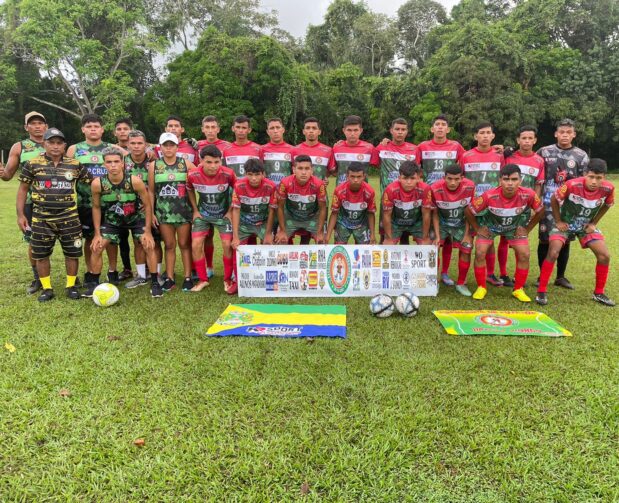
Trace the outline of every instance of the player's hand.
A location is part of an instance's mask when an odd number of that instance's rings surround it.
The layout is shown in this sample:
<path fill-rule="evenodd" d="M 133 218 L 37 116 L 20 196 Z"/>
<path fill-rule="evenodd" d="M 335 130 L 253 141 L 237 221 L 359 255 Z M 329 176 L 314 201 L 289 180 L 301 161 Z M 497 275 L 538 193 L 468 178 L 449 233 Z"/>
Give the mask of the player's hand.
<path fill-rule="evenodd" d="M 152 148 L 147 148 L 146 150 L 146 154 L 149 161 L 154 161 L 158 158 L 157 157 L 155 150 Z"/>
<path fill-rule="evenodd" d="M 103 239 L 101 235 L 96 235 L 92 241 L 91 246 L 91 250 L 95 252 L 99 251 L 103 249 Z"/>
<path fill-rule="evenodd" d="M 519 226 L 517 226 L 515 234 L 516 238 L 525 238 L 527 237 L 529 232 L 525 227 Z"/>
<path fill-rule="evenodd" d="M 478 236 L 479 236 L 485 239 L 490 239 L 490 232 L 487 226 L 480 226 L 477 232 Z"/>
<path fill-rule="evenodd" d="M 493 145 L 492 147 L 495 152 L 502 155 L 503 154 L 505 149 L 504 146 L 505 145 L 499 144 L 497 145 Z"/>
<path fill-rule="evenodd" d="M 145 232 L 142 236 L 140 240 L 140 242 L 144 250 L 149 250 L 153 249 L 155 245 L 153 237 L 151 233 L 152 232 Z"/>
<path fill-rule="evenodd" d="M 325 244 L 325 236 L 324 232 L 320 231 L 318 231 L 316 237 L 316 243 L 319 244 Z"/>
<path fill-rule="evenodd" d="M 153 226 L 158 228 L 160 224 L 159 223 L 157 218 L 154 214 L 152 217 L 152 226 Z"/>
<path fill-rule="evenodd" d="M 195 222 L 196 220 L 201 218 L 201 214 L 197 211 L 194 211 L 192 217 L 192 222 Z"/>
<path fill-rule="evenodd" d="M 431 245 L 438 247 L 440 246 L 441 242 L 441 241 L 440 237 L 436 237 L 432 240 L 431 241 Z"/>
<path fill-rule="evenodd" d="M 18 217 L 17 222 L 19 229 L 24 233 L 31 230 L 30 226 L 28 225 L 28 221 L 25 215 L 21 217 Z"/>
<path fill-rule="evenodd" d="M 274 241 L 278 244 L 287 244 L 288 240 L 288 236 L 283 230 L 279 230 Z"/>
<path fill-rule="evenodd" d="M 269 233 L 266 233 L 264 239 L 262 240 L 262 244 L 265 245 L 272 245 L 273 243 L 273 235 L 270 231 Z"/>
<path fill-rule="evenodd" d="M 586 234 L 590 234 L 596 231 L 596 225 L 592 223 L 589 223 L 584 226 L 584 230 Z"/>
<path fill-rule="evenodd" d="M 471 235 L 467 234 L 466 233 L 461 242 L 461 245 L 468 249 L 472 248 L 473 239 Z"/>
<path fill-rule="evenodd" d="M 372 245 L 376 245 L 377 243 L 377 241 L 375 235 L 371 235 L 370 238 L 369 244 Z"/>
<path fill-rule="evenodd" d="M 240 244 L 240 239 L 237 237 L 233 237 L 232 242 L 231 240 L 231 245 L 234 250 L 236 250 Z"/>
<path fill-rule="evenodd" d="M 565 222 L 561 221 L 557 221 L 555 224 L 558 230 L 562 232 L 567 232 L 568 230 L 568 224 Z"/>
<path fill-rule="evenodd" d="M 388 138 L 383 138 L 380 143 L 380 145 L 386 146 L 389 143 L 390 139 Z"/>

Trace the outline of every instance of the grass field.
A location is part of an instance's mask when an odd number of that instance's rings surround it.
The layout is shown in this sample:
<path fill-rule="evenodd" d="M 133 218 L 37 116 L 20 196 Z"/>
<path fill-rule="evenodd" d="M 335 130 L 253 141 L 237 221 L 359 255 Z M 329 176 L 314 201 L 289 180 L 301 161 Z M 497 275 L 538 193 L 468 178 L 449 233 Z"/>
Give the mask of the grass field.
<path fill-rule="evenodd" d="M 176 291 L 155 302 L 146 289 L 122 290 L 119 305 L 107 310 L 95 307 L 91 300 L 71 301 L 63 297 L 64 275 L 59 246 L 55 250 L 52 279 L 59 298 L 43 306 L 23 292 L 31 276 L 13 212 L 16 183 L 0 184 L 0 501 L 293 501 L 579 502 L 619 501 L 619 312 L 590 301 L 594 278 L 594 256 L 573 246 L 568 276 L 578 288 L 573 292 L 550 288 L 551 304 L 543 310 L 575 334 L 568 339 L 445 336 L 430 311 L 437 308 L 523 308 L 504 288 L 492 288 L 481 304 L 443 288 L 438 298 L 424 298 L 417 318 L 372 319 L 364 299 L 337 299 L 349 307 L 347 340 L 294 340 L 204 337 L 205 330 L 232 299 L 223 294 L 219 254 L 217 276 L 209 290 L 195 295 Z M 619 254 L 619 211 L 613 208 L 602 223 L 612 253 Z M 611 269 L 608 295 L 619 300 L 616 269 Z M 3 347 L 7 341 L 17 348 L 11 353 Z M 137 438 L 145 439 L 142 448 L 133 444 Z M 536 263 L 530 276 L 538 276 Z"/>

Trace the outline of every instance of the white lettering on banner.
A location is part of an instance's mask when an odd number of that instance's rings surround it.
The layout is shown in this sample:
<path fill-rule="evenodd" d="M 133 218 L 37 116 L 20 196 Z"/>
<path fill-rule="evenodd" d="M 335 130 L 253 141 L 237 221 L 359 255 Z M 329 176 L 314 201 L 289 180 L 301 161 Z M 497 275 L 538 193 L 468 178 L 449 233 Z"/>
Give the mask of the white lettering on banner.
<path fill-rule="evenodd" d="M 438 292 L 437 272 L 438 256 L 436 246 L 398 245 L 383 246 L 377 245 L 314 245 L 274 246 L 247 245 L 238 247 L 237 262 L 239 274 L 239 297 L 324 297 L 373 296 L 379 293 L 395 295 L 408 291 L 420 296 L 435 296 Z"/>

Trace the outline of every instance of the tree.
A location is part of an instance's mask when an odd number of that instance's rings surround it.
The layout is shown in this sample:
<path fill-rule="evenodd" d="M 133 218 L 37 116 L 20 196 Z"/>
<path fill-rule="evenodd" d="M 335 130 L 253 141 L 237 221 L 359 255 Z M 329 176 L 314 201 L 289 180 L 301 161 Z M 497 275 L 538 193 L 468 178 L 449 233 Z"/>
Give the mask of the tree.
<path fill-rule="evenodd" d="M 397 23 L 399 50 L 402 57 L 405 61 L 407 67 L 416 66 L 421 67 L 428 55 L 428 50 L 427 37 L 428 33 L 438 25 L 447 22 L 447 15 L 445 9 L 438 2 L 431 0 L 409 0 L 398 9 L 397 14 Z"/>
<path fill-rule="evenodd" d="M 353 60 L 363 68 L 365 75 L 378 76 L 386 75 L 393 64 L 396 48 L 397 33 L 394 21 L 386 15 L 367 12 L 355 20 L 353 27 L 354 32 L 352 44 L 352 52 Z"/>

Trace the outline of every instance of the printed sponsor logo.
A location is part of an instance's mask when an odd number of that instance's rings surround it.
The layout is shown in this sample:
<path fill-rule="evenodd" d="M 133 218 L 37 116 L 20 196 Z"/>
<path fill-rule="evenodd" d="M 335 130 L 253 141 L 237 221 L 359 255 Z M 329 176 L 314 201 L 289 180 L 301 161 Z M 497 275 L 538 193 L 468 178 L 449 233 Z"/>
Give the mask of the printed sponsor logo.
<path fill-rule="evenodd" d="M 349 285 L 350 279 L 351 261 L 345 248 L 341 246 L 335 246 L 329 255 L 327 262 L 328 282 L 331 289 L 335 294 L 341 294 L 345 292 Z"/>

